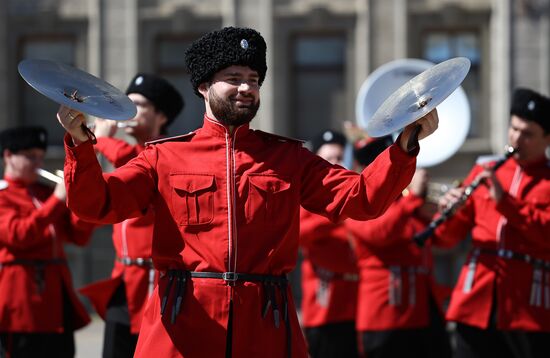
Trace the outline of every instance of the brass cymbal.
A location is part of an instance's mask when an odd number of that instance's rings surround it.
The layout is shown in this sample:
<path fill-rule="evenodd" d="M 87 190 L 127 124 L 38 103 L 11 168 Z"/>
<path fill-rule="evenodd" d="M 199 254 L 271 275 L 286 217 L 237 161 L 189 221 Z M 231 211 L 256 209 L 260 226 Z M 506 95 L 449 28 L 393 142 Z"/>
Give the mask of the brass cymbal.
<path fill-rule="evenodd" d="M 79 69 L 55 61 L 36 59 L 25 59 L 18 64 L 18 72 L 29 85 L 42 94 L 55 102 L 80 112 L 102 118 L 116 120 L 126 120 L 135 117 L 137 109 L 134 103 L 122 92 L 107 82 Z"/>
<path fill-rule="evenodd" d="M 370 136 L 375 137 L 385 136 L 400 130 L 424 116 L 434 109 L 459 87 L 470 69 L 470 61 L 463 57 L 457 57 L 438 64 L 424 71 L 407 82 L 386 99 L 366 124 L 365 129 Z"/>

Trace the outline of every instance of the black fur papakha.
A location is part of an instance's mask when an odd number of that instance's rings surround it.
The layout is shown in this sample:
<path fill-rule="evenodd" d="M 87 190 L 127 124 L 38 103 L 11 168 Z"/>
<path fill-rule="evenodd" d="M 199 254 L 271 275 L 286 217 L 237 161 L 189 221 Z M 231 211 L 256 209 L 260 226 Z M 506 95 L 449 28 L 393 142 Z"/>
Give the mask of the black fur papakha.
<path fill-rule="evenodd" d="M 510 113 L 512 115 L 516 115 L 524 119 L 536 122 L 541 126 L 546 134 L 550 133 L 550 98 L 547 97 L 539 93 L 527 88 L 516 88 L 513 94 Z"/>
<path fill-rule="evenodd" d="M 267 71 L 266 56 L 266 44 L 262 36 L 255 30 L 248 28 L 225 27 L 225 28 L 211 32 L 205 35 L 192 43 L 190 47 L 186 50 L 185 57 L 186 65 L 190 73 L 191 79 L 191 83 L 196 94 L 202 98 L 202 96 L 198 91 L 198 86 L 202 83 L 210 81 L 214 74 L 223 69 L 233 65 L 247 66 L 258 72 L 260 86 L 263 82 Z"/>

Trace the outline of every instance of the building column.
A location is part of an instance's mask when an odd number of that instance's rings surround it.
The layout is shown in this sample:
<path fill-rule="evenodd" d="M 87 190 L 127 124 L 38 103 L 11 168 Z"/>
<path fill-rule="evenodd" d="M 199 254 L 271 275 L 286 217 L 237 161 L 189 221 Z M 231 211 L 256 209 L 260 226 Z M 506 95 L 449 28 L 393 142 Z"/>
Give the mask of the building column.
<path fill-rule="evenodd" d="M 103 49 L 101 45 L 102 41 L 101 40 L 103 36 L 102 29 L 102 0 L 88 0 L 88 35 L 87 62 L 88 63 L 87 70 L 92 74 L 100 78 L 103 78 L 102 67 L 102 60 Z"/>
<path fill-rule="evenodd" d="M 237 5 L 237 1 L 239 0 L 222 0 L 222 26 L 225 27 L 230 26 L 234 26 L 238 23 L 237 16 L 237 10 L 236 12 Z"/>
<path fill-rule="evenodd" d="M 539 38 L 540 54 L 539 70 L 541 83 L 540 83 L 539 87 L 543 95 L 550 95 L 550 40 L 550 11 L 546 9 L 542 15 L 541 13 L 540 22 L 540 36 Z"/>
<path fill-rule="evenodd" d="M 394 58 L 399 59 L 407 57 L 408 48 L 407 43 L 407 17 L 408 13 L 407 6 L 407 0 L 393 0 L 393 4 L 394 38 L 393 46 L 394 48 Z"/>
<path fill-rule="evenodd" d="M 13 94 L 8 94 L 8 82 L 10 78 L 17 78 L 13 76 L 8 75 L 8 57 L 9 51 L 2 51 L 0 54 L 0 129 L 9 126 L 8 118 L 10 118 L 10 107 L 9 103 L 14 101 Z M 9 48 L 8 43 L 8 6 L 4 4 L 0 6 L 0 48 L 5 49 Z"/>
<path fill-rule="evenodd" d="M 358 93 L 361 86 L 370 72 L 370 21 L 369 16 L 370 12 L 369 5 L 370 0 L 356 0 L 356 12 L 357 16 L 355 30 L 354 28 L 355 36 L 355 66 L 354 71 L 355 75 L 354 77 L 355 81 L 354 86 L 355 93 Z"/>
<path fill-rule="evenodd" d="M 104 0 L 91 0 L 90 8 L 96 12 L 92 29 L 94 33 L 90 34 L 90 51 L 99 49 L 98 54 L 90 53 L 90 62 L 91 70 L 100 74 L 102 78 L 118 88 L 123 89 L 138 70 L 139 63 L 138 54 L 138 7 L 137 0 L 112 1 Z"/>
<path fill-rule="evenodd" d="M 504 146 L 507 142 L 507 134 L 510 100 L 510 91 L 513 85 L 512 70 L 512 20 L 512 9 L 511 0 L 492 0 L 492 12 L 490 28 L 491 60 L 489 67 L 491 81 L 490 86 L 489 106 L 490 110 L 490 140 L 493 153 L 502 153 Z"/>

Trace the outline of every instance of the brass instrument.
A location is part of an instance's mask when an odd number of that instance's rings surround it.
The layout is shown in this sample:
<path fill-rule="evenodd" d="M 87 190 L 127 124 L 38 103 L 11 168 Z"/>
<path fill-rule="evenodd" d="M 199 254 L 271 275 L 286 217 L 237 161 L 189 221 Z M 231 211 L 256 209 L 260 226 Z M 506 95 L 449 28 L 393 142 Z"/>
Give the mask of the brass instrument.
<path fill-rule="evenodd" d="M 463 194 L 456 202 L 445 209 L 438 218 L 432 221 L 425 230 L 418 233 L 413 237 L 413 241 L 420 247 L 423 247 L 427 239 L 431 237 L 436 228 L 452 216 L 458 207 L 462 205 L 472 194 L 479 185 L 483 183 L 483 179 L 476 179 L 466 187 Z M 505 156 L 501 159 L 497 161 L 491 169 L 494 172 L 518 151 L 511 146 L 507 146 Z"/>
<path fill-rule="evenodd" d="M 447 192 L 451 187 L 450 185 L 443 183 L 435 182 L 431 182 L 431 181 L 427 183 L 426 197 L 426 201 L 434 204 L 438 202 L 439 198 Z"/>
<path fill-rule="evenodd" d="M 116 126 L 118 127 L 116 128 L 121 128 L 134 127 L 138 126 L 138 123 L 135 121 L 131 120 L 127 120 L 125 121 L 117 121 Z"/>
<path fill-rule="evenodd" d="M 38 175 L 45 179 L 46 179 L 57 184 L 59 184 L 63 182 L 63 171 L 59 170 L 55 170 L 55 174 L 39 167 L 36 171 Z"/>

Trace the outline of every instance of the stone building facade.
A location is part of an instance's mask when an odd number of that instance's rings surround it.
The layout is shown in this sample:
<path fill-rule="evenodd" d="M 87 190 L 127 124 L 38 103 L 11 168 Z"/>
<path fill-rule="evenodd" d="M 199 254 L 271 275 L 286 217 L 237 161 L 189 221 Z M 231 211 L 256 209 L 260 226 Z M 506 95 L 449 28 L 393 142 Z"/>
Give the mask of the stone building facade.
<path fill-rule="evenodd" d="M 544 0 L 195 0 L 0 0 L 0 129 L 17 124 L 41 124 L 49 128 L 53 142 L 48 154 L 47 167 L 51 169 L 61 168 L 64 154 L 61 145 L 62 131 L 55 119 L 57 105 L 33 91 L 18 75 L 17 63 L 24 58 L 44 58 L 58 60 L 85 70 L 124 90 L 129 80 L 137 71 L 156 72 L 169 78 L 184 94 L 187 105 L 184 112 L 171 129 L 171 134 L 186 132 L 199 126 L 202 120 L 202 103 L 192 92 L 184 66 L 183 54 L 189 43 L 207 31 L 229 25 L 253 27 L 260 31 L 268 43 L 268 74 L 262 89 L 262 107 L 252 126 L 278 134 L 307 139 L 326 126 L 339 130 L 344 120 L 355 121 L 355 103 L 359 88 L 371 72 L 387 62 L 401 58 L 422 58 L 436 63 L 452 57 L 465 56 L 471 60 L 472 68 L 463 86 L 469 99 L 472 118 L 468 138 L 452 158 L 429 169 L 436 181 L 449 182 L 463 177 L 479 155 L 501 152 L 505 143 L 510 95 L 515 86 L 527 86 L 550 95 L 550 1 Z M 113 259 L 108 227 L 98 229 L 90 249 L 70 251 L 77 286 L 108 274 Z M 451 282 L 465 250 L 461 247 L 450 252 L 440 253 L 442 281 Z"/>

